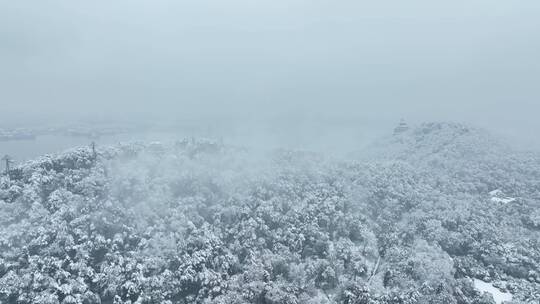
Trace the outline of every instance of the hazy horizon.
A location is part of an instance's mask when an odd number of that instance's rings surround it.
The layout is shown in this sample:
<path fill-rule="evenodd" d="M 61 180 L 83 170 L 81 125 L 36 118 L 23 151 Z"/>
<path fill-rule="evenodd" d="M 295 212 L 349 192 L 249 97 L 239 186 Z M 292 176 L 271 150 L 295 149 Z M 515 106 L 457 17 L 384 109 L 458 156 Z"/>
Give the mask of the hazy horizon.
<path fill-rule="evenodd" d="M 296 124 L 321 122 L 321 129 L 330 121 L 357 121 L 365 125 L 389 125 L 404 118 L 411 122 L 432 121 L 457 121 L 491 129 L 531 146 L 540 146 L 536 134 L 540 127 L 537 116 L 540 111 L 540 39 L 534 39 L 540 26 L 540 2 L 531 0 L 515 2 L 481 0 L 444 3 L 417 0 L 400 3 L 392 1 L 365 2 L 361 1 L 231 1 L 94 1 L 87 3 L 57 0 L 44 2 L 1 1 L 0 6 L 0 123 L 7 124 L 74 122 L 85 120 L 110 120 L 156 122 L 198 121 L 202 125 L 214 122 L 252 125 L 285 122 Z"/>

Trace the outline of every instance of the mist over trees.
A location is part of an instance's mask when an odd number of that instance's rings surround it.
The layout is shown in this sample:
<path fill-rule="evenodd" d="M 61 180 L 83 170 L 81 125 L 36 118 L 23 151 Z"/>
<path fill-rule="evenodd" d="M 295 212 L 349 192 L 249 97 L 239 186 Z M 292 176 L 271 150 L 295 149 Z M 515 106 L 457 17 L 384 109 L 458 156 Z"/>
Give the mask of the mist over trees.
<path fill-rule="evenodd" d="M 540 0 L 393 0 L 135 0 L 47 1 L 0 0 L 0 304 L 336 304 L 540 304 L 540 38 Z"/>
<path fill-rule="evenodd" d="M 364 150 L 352 153 L 348 159 L 337 159 L 307 151 L 276 150 L 261 152 L 204 140 L 185 140 L 170 144 L 126 144 L 108 147 L 74 149 L 61 154 L 43 157 L 16 167 L 0 179 L 0 303 L 379 303 L 493 303 L 492 295 L 475 290 L 472 279 L 480 279 L 512 294 L 512 303 L 537 303 L 540 299 L 540 154 L 517 152 L 482 130 L 451 123 L 424 124 L 382 139 Z"/>

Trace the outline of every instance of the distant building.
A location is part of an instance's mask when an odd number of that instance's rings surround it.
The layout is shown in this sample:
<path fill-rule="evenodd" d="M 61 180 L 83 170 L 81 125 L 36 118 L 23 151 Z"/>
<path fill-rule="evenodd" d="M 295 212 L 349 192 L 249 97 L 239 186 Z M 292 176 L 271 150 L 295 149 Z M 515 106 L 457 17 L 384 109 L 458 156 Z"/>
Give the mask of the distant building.
<path fill-rule="evenodd" d="M 394 133 L 395 135 L 400 134 L 409 130 L 409 126 L 407 124 L 404 120 L 401 120 L 398 126 L 394 129 Z"/>

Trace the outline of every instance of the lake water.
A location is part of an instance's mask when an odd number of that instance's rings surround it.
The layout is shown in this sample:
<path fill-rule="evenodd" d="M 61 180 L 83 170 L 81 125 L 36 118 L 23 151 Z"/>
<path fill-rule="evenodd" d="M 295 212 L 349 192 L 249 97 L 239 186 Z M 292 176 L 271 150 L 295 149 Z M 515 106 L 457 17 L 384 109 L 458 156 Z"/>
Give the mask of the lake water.
<path fill-rule="evenodd" d="M 95 139 L 91 139 L 83 137 L 78 137 L 58 135 L 47 135 L 39 136 L 34 140 L 0 141 L 0 155 L 10 155 L 17 164 L 37 157 L 42 155 L 56 153 L 72 148 L 77 147 L 90 146 L 93 141 L 98 145 L 110 145 L 122 142 L 139 141 L 172 141 L 185 138 L 181 134 L 175 133 L 132 133 L 128 134 L 122 134 L 110 136 L 105 136 Z"/>

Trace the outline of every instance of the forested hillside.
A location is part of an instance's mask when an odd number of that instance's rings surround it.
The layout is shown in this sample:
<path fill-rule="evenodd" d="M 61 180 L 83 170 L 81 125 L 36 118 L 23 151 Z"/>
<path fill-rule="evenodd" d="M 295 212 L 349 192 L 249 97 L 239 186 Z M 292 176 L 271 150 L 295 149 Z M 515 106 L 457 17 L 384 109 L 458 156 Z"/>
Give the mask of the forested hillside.
<path fill-rule="evenodd" d="M 202 140 L 186 140 L 171 144 L 128 144 L 111 147 L 99 147 L 95 155 L 91 149 L 81 148 L 29 162 L 0 177 L 0 303 L 347 303 L 351 304 L 416 303 L 494 303 L 491 294 L 480 292 L 473 284 L 474 279 L 482 280 L 511 295 L 514 303 L 540 303 L 540 155 L 518 152 L 479 130 L 456 124 L 434 123 L 423 125 L 381 140 L 350 159 L 335 159 L 312 152 L 279 150 L 262 153 Z"/>

